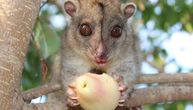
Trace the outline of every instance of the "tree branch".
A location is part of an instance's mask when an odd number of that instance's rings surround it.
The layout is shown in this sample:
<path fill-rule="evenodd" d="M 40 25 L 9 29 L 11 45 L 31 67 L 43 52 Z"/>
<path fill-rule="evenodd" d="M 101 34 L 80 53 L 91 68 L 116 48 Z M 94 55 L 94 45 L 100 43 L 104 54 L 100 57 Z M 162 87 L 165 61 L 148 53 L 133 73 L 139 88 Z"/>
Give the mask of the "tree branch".
<path fill-rule="evenodd" d="M 157 103 L 170 101 L 185 100 L 192 100 L 193 98 L 193 93 L 192 95 L 193 89 L 193 87 L 189 86 L 164 86 L 160 87 L 148 88 L 135 90 L 131 95 L 127 104 L 127 105 L 131 107 L 136 106 L 138 106 L 148 104 L 153 104 Z"/>
<path fill-rule="evenodd" d="M 168 74 L 162 73 L 164 74 L 153 74 L 155 75 L 149 74 L 144 74 L 140 76 L 137 82 L 139 84 L 143 84 L 141 83 L 145 84 L 158 83 L 193 83 L 193 73 L 184 73 Z M 62 87 L 61 86 L 59 83 L 49 83 L 51 84 L 47 84 L 34 89 L 29 90 L 23 93 L 23 97 L 25 101 L 28 101 L 33 99 L 34 98 L 41 97 L 39 96 L 45 95 L 49 93 L 51 93 L 58 90 L 61 90 Z"/>
<path fill-rule="evenodd" d="M 50 102 L 35 104 L 25 104 L 22 109 L 23 110 L 68 110 L 66 109 L 65 108 L 65 104 L 61 102 L 56 101 L 54 102 Z"/>
<path fill-rule="evenodd" d="M 160 74 L 142 74 L 139 78 L 137 82 L 138 84 L 142 84 L 142 83 L 146 84 L 155 83 L 190 83 L 192 82 L 193 84 L 193 73 L 176 73 L 170 74 L 162 73 Z"/>
<path fill-rule="evenodd" d="M 152 87 L 141 89 L 136 89 L 132 94 L 131 92 L 131 97 L 129 97 L 129 101 L 127 105 L 130 106 L 138 106 L 146 104 L 150 104 L 167 101 L 185 100 L 189 100 L 193 99 L 193 93 L 192 95 L 193 90 L 193 86 L 160 86 L 156 87 Z M 167 74 L 163 73 L 165 74 L 146 75 L 141 75 L 138 81 L 138 83 L 181 83 L 190 83 L 190 85 L 193 81 L 193 74 L 191 73 L 182 74 L 178 73 L 179 74 Z M 56 91 L 61 90 L 62 86 L 58 83 L 49 83 L 51 84 L 44 85 L 38 88 L 37 88 L 24 92 L 23 95 L 24 100 L 28 101 L 33 99 L 34 98 Z"/>
<path fill-rule="evenodd" d="M 23 99 L 26 101 L 30 101 L 35 98 L 39 97 L 43 95 L 45 95 L 49 93 L 51 93 L 55 91 L 63 89 L 62 88 L 62 86 L 58 83 L 48 83 L 50 84 L 46 84 L 37 88 L 32 89 L 27 91 L 23 93 Z"/>
<path fill-rule="evenodd" d="M 129 100 L 127 104 L 127 106 L 131 107 L 144 105 L 147 104 L 153 104 L 163 102 L 171 101 L 186 100 L 192 100 L 193 98 L 193 93 L 192 95 L 193 89 L 193 87 L 189 86 L 158 86 L 160 87 L 147 88 L 134 90 L 131 94 L 129 98 L 128 98 Z M 52 108 L 55 107 L 55 105 L 51 103 L 44 103 L 46 104 L 42 104 L 28 105 L 30 106 L 34 106 L 29 109 L 30 110 L 36 110 L 31 108 L 35 108 L 33 107 L 41 108 L 45 108 L 45 105 L 52 107 Z M 59 91 L 60 86 L 56 84 L 50 84 L 49 87 L 51 88 L 55 86 Z M 48 91 L 48 84 L 47 87 L 43 88 L 44 87 L 38 88 L 40 89 L 44 89 L 46 88 Z M 57 106 L 62 106 L 62 104 L 58 104 L 61 102 L 57 102 Z M 38 92 L 38 89 L 37 89 L 36 89 L 34 93 Z M 28 94 L 28 96 L 30 92 L 28 93 L 26 93 L 26 95 Z M 50 90 L 49 90 L 50 92 L 52 91 Z M 28 110 L 27 108 L 26 110 Z"/>

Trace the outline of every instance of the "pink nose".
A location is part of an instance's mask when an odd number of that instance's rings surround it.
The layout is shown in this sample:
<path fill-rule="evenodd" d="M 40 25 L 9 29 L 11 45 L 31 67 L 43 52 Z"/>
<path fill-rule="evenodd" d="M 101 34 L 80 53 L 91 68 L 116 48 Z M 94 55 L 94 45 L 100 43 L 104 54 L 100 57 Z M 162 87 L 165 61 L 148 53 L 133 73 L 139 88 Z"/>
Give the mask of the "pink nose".
<path fill-rule="evenodd" d="M 104 44 L 104 43 L 101 42 L 98 46 L 97 50 L 96 51 L 95 57 L 96 59 L 105 60 L 107 59 L 107 50 Z"/>
<path fill-rule="evenodd" d="M 96 53 L 96 59 L 105 60 L 107 59 L 107 56 L 105 52 L 100 52 L 102 53 Z"/>

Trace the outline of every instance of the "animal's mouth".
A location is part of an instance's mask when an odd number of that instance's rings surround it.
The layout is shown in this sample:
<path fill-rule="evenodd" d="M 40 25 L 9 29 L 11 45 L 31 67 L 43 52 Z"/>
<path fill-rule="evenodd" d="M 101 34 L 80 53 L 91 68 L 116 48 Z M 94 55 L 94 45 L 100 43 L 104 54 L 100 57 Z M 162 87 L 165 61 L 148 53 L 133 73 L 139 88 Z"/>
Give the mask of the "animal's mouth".
<path fill-rule="evenodd" d="M 93 63 L 96 67 L 96 68 L 101 69 L 107 68 L 106 67 L 110 59 L 109 58 L 107 55 L 98 57 L 92 54 L 88 54 L 88 56 Z"/>
<path fill-rule="evenodd" d="M 103 65 L 107 63 L 107 60 L 96 60 L 95 62 L 100 65 Z"/>
<path fill-rule="evenodd" d="M 96 57 L 95 62 L 97 65 L 98 66 L 102 68 L 106 66 L 108 61 L 106 58 L 104 59 L 97 58 Z"/>

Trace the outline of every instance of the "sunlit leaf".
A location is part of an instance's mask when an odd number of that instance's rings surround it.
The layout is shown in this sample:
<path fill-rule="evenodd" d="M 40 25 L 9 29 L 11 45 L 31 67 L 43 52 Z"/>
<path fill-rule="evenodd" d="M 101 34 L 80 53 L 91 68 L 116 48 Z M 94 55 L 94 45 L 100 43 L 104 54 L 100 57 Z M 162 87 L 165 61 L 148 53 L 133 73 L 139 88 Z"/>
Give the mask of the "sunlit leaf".
<path fill-rule="evenodd" d="M 188 22 L 185 26 L 186 30 L 189 32 L 193 32 L 193 28 L 191 24 L 189 23 Z"/>

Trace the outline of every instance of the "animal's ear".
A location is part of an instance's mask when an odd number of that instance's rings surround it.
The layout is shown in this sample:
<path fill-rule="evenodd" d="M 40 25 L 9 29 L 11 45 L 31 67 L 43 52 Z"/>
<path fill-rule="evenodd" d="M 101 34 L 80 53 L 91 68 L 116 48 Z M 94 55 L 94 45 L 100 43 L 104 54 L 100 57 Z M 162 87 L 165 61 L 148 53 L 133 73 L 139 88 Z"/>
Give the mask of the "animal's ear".
<path fill-rule="evenodd" d="M 129 18 L 133 16 L 135 14 L 136 10 L 136 5 L 133 3 L 125 3 L 127 4 L 122 4 L 121 6 L 121 10 L 125 17 Z"/>
<path fill-rule="evenodd" d="M 76 14 L 79 9 L 79 2 L 76 0 L 66 0 L 64 3 L 64 9 L 67 14 L 72 17 Z"/>

